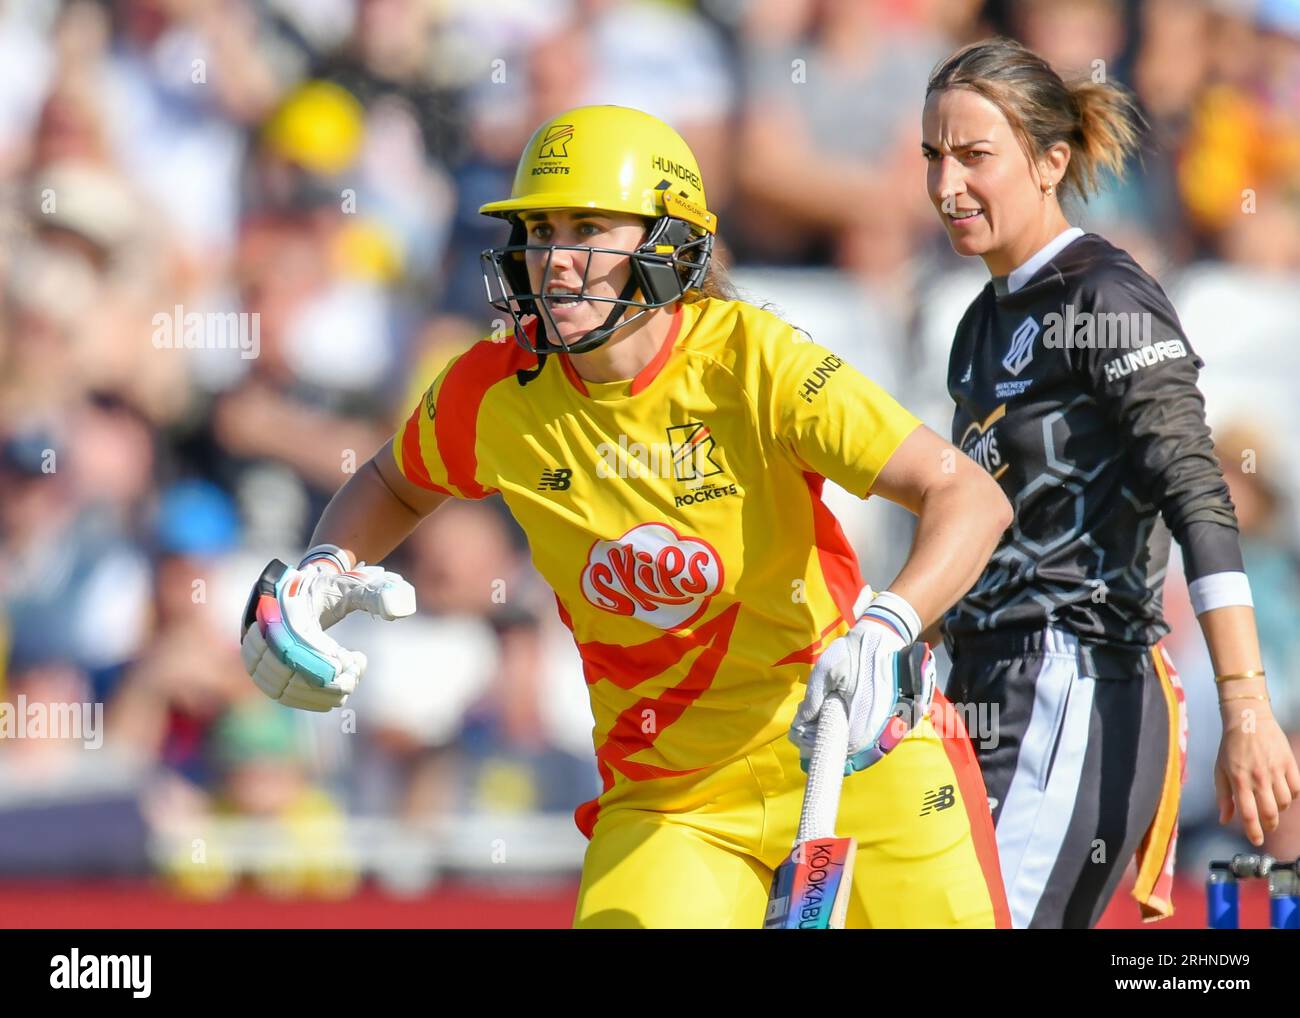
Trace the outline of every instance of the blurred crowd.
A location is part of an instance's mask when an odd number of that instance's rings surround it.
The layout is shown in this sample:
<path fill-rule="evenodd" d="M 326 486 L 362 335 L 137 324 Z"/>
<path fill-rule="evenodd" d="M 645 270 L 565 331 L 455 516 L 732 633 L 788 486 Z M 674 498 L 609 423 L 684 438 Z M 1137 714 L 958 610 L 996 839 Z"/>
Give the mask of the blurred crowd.
<path fill-rule="evenodd" d="M 343 715 L 307 716 L 266 701 L 242 672 L 236 636 L 246 591 L 270 556 L 296 561 L 327 498 L 388 438 L 446 359 L 503 326 L 485 302 L 478 252 L 504 239 L 504 224 L 477 214 L 480 203 L 508 195 L 518 153 L 538 122 L 570 106 L 600 101 L 642 108 L 677 126 L 696 152 L 720 227 L 719 249 L 738 285 L 868 372 L 946 434 L 946 351 L 957 319 L 988 274 L 953 255 L 925 191 L 918 125 L 927 72 L 957 45 L 994 33 L 1014 35 L 1067 75 L 1119 81 L 1134 91 L 1150 128 L 1130 175 L 1069 217 L 1127 249 L 1168 288 L 1205 367 L 1207 402 L 1239 513 L 1273 694 L 1290 730 L 1300 733 L 1300 533 L 1295 524 L 1300 424 L 1300 120 L 1300 0 L 191 0 L 5 0 L 0 21 L 0 702 L 104 704 L 105 744 L 92 752 L 73 740 L 0 738 L 0 829 L 0 871 L 129 868 L 133 831 L 186 833 L 214 815 L 331 824 L 354 815 L 430 825 L 471 812 L 564 813 L 598 791 L 581 666 L 515 526 L 495 502 L 448 504 L 388 560 L 417 586 L 419 616 L 388 627 L 349 618 L 336 636 L 370 655 L 368 674 Z M 1241 841 L 1215 828 L 1209 775 L 1218 737 L 1209 669 L 1175 560 L 1165 596 L 1193 718 L 1183 851 L 1203 854 Z M 835 496 L 871 583 L 884 587 L 906 550 L 904 513 Z M 1270 842 L 1279 854 L 1300 855 L 1300 818 Z M 114 800 L 128 805 L 124 821 L 102 811 Z"/>

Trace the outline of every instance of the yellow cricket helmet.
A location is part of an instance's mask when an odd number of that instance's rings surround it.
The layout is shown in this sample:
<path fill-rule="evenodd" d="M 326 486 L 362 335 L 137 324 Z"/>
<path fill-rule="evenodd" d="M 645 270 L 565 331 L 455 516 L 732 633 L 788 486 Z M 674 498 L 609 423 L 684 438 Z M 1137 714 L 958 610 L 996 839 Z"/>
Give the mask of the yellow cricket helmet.
<path fill-rule="evenodd" d="M 523 211 L 575 208 L 588 208 L 657 218 L 668 215 L 680 218 L 709 233 L 716 233 L 716 217 L 708 211 L 697 160 L 681 136 L 664 122 L 637 109 L 615 106 L 588 106 L 567 111 L 541 125 L 528 142 L 517 168 L 510 199 L 483 204 L 480 213 L 505 218 Z"/>
<path fill-rule="evenodd" d="M 490 305 L 513 316 L 517 342 L 534 353 L 583 352 L 604 343 L 612 332 L 653 308 L 666 306 L 702 284 L 710 260 L 718 217 L 708 209 L 698 162 L 681 136 L 664 122 L 639 110 L 616 106 L 586 106 L 564 112 L 541 125 L 529 140 L 518 165 L 510 198 L 481 205 L 480 213 L 509 220 L 514 228 L 507 244 L 481 253 Z M 603 325 L 574 342 L 555 344 L 544 338 L 548 322 L 557 337 L 546 292 L 550 271 L 549 255 L 540 292 L 532 292 L 524 260 L 527 251 L 553 251 L 577 246 L 529 244 L 519 215 L 524 212 L 583 208 L 645 217 L 649 221 L 646 239 L 632 252 L 583 245 L 583 249 L 627 255 L 632 273 L 619 298 L 588 296 L 585 278 L 580 298 L 614 305 Z M 519 320 L 524 315 L 537 315 L 539 327 L 530 339 Z M 627 307 L 642 309 L 619 323 Z"/>

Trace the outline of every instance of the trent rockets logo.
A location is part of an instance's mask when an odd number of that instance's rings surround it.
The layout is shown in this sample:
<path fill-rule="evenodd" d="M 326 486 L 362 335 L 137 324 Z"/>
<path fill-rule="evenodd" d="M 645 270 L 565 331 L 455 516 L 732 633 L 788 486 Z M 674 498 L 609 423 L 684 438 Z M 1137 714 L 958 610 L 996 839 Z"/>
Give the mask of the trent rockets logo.
<path fill-rule="evenodd" d="M 703 539 L 682 536 L 665 523 L 645 523 L 632 528 L 616 540 L 595 541 L 588 554 L 588 560 L 581 577 L 581 591 L 591 604 L 613 614 L 633 617 L 664 630 L 676 629 L 696 620 L 723 584 L 723 567 L 717 552 Z"/>
<path fill-rule="evenodd" d="M 724 472 L 723 468 L 712 458 L 716 443 L 707 426 L 700 422 L 690 422 L 684 425 L 672 426 L 666 429 L 671 453 L 674 475 L 677 481 L 694 481 Z"/>
<path fill-rule="evenodd" d="M 542 141 L 538 155 L 538 159 L 568 158 L 567 146 L 573 136 L 574 130 L 573 125 L 557 124 L 551 127 Z"/>

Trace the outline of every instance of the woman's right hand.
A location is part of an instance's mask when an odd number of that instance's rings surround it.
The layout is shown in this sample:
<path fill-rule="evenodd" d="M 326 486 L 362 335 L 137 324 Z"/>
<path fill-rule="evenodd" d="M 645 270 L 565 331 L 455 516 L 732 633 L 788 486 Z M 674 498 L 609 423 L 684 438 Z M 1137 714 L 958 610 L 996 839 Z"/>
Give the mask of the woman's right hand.
<path fill-rule="evenodd" d="M 809 675 L 806 694 L 795 715 L 789 737 L 799 747 L 802 765 L 806 767 L 816 742 L 818 720 L 827 697 L 835 693 L 843 697 L 848 713 L 848 758 L 845 773 L 869 767 L 894 748 L 928 711 L 936 687 L 933 658 L 927 645 L 913 642 L 920 623 L 913 610 L 898 596 L 888 591 L 878 594 L 852 629 L 826 646 Z"/>

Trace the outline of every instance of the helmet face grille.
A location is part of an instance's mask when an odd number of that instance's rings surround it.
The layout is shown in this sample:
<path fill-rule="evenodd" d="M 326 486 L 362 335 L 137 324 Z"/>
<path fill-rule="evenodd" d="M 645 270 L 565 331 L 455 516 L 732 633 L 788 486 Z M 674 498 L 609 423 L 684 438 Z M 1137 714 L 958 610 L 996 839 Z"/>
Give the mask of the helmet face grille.
<path fill-rule="evenodd" d="M 538 354 L 587 352 L 606 342 L 613 332 L 640 318 L 646 311 L 671 304 L 702 284 L 712 255 L 713 234 L 699 234 L 683 221 L 663 216 L 654 223 L 645 240 L 634 251 L 587 245 L 560 245 L 520 243 L 527 236 L 518 222 L 507 245 L 482 251 L 481 260 L 488 302 L 492 308 L 511 315 L 516 342 L 527 351 Z M 571 342 L 563 342 L 550 308 L 557 297 L 546 292 L 551 281 L 554 252 L 564 249 L 588 256 L 577 298 L 610 305 L 610 313 L 603 324 Z M 596 296 L 587 292 L 592 253 L 612 254 L 629 260 L 631 272 L 628 283 L 619 296 Z M 547 255 L 538 293 L 532 291 L 524 258 L 532 251 Z M 537 327 L 530 338 L 523 317 L 536 317 Z M 626 309 L 638 309 L 637 313 L 619 321 Z"/>

